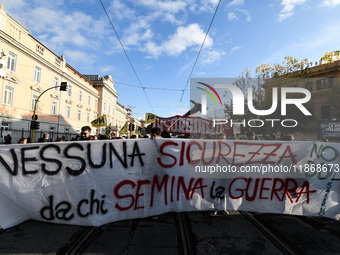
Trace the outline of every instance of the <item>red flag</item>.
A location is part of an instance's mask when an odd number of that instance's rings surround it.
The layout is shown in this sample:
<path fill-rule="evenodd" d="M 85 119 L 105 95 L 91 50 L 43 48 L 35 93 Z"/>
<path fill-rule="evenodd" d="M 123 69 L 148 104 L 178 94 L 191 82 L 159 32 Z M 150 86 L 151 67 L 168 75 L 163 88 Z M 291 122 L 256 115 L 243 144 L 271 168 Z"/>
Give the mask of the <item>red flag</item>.
<path fill-rule="evenodd" d="M 190 103 L 191 101 L 194 105 L 194 107 L 192 108 L 186 113 L 182 116 L 182 118 L 185 117 L 187 117 L 194 114 L 198 112 L 201 112 L 201 104 L 199 103 L 194 102 L 196 101 L 190 100 Z"/>

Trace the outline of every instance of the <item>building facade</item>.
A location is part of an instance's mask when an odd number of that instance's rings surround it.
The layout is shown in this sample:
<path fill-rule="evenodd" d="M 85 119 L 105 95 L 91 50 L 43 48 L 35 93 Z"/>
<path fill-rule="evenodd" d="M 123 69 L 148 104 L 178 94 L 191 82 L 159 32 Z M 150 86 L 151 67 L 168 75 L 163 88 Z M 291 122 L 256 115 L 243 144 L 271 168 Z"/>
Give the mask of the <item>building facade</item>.
<path fill-rule="evenodd" d="M 300 71 L 298 71 L 282 77 L 269 79 L 264 85 L 266 92 L 266 96 L 269 102 L 267 105 L 266 109 L 269 109 L 271 104 L 271 92 L 273 87 L 297 87 L 309 90 L 311 94 L 310 100 L 303 105 L 312 114 L 309 116 L 304 115 L 295 105 L 287 105 L 287 114 L 285 118 L 295 119 L 300 124 L 296 127 L 292 128 L 282 128 L 282 133 L 291 133 L 295 135 L 298 140 L 317 140 L 321 138 L 327 138 L 331 141 L 340 141 L 340 103 L 339 99 L 340 95 L 340 61 L 334 61 L 336 62 L 316 66 Z M 266 130 L 267 133 L 275 131 L 272 127 Z M 299 98 L 296 93 L 295 98 Z M 322 129 L 328 129 L 328 131 Z M 331 128 L 334 130 L 331 132 Z"/>
<path fill-rule="evenodd" d="M 67 63 L 64 56 L 59 57 L 30 35 L 27 29 L 13 19 L 4 11 L 4 7 L 0 4 L 0 47 L 2 64 L 0 84 L 1 104 L 2 111 L 0 117 L 1 129 L 0 138 L 1 140 L 8 131 L 12 132 L 13 140 L 18 140 L 21 136 L 30 137 L 30 126 L 35 103 L 40 95 L 39 101 L 36 106 L 36 113 L 41 128 L 35 132 L 37 138 L 44 132 L 50 133 L 50 137 L 54 140 L 57 136 L 65 135 L 68 140 L 71 135 L 79 132 L 82 126 L 87 125 L 98 116 L 98 110 L 97 105 L 100 98 L 98 92 L 94 87 L 92 83 L 85 78 Z M 59 87 L 62 82 L 67 82 L 68 86 L 68 91 L 60 91 Z"/>
<path fill-rule="evenodd" d="M 12 143 L 16 143 L 21 137 L 31 137 L 32 133 L 30 128 L 34 109 L 41 127 L 34 131 L 34 141 L 41 137 L 43 133 L 48 132 L 52 141 L 59 137 L 64 136 L 68 140 L 80 133 L 81 127 L 86 125 L 91 126 L 91 122 L 104 114 L 107 116 L 107 120 L 115 129 L 115 135 L 129 118 L 131 111 L 117 103 L 118 95 L 114 86 L 114 82 L 110 74 L 103 77 L 96 75 L 83 75 L 67 63 L 65 56 L 58 56 L 29 34 L 29 31 L 11 17 L 4 11 L 4 7 L 0 4 L 0 108 L 0 144 L 8 133 L 12 136 Z M 92 127 L 92 134 L 101 134 L 105 128 L 96 129 Z M 67 82 L 67 91 L 60 91 L 61 82 Z"/>
<path fill-rule="evenodd" d="M 92 82 L 94 87 L 97 91 L 100 99 L 98 103 L 98 110 L 101 116 L 106 115 L 107 123 L 108 125 L 111 124 L 111 130 L 115 129 L 116 121 L 116 110 L 117 100 L 119 96 L 114 86 L 114 82 L 111 75 L 107 75 L 103 77 L 96 75 L 83 75 L 84 77 Z M 97 128 L 97 134 L 104 134 L 106 127 Z M 117 130 L 113 131 L 114 132 Z"/>

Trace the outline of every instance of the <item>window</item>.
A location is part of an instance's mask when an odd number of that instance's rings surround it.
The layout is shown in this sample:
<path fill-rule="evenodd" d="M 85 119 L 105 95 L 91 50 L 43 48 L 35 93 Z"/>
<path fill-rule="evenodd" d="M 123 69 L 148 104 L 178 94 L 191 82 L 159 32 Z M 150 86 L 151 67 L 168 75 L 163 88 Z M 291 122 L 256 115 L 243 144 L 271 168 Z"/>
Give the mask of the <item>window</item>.
<path fill-rule="evenodd" d="M 54 77 L 53 86 L 55 91 L 59 91 L 58 90 L 57 86 L 61 86 L 59 84 L 59 79 L 56 77 Z"/>
<path fill-rule="evenodd" d="M 1 126 L 0 133 L 1 131 L 0 136 L 0 140 L 4 140 L 4 138 L 7 134 L 6 130 L 7 132 L 9 129 L 9 122 L 5 122 L 3 121 L 1 122 Z"/>
<path fill-rule="evenodd" d="M 32 112 L 34 109 L 35 103 L 38 98 L 38 96 L 36 95 L 32 95 L 31 104 L 31 108 Z M 39 102 L 38 102 L 36 108 L 37 113 L 39 110 Z"/>
<path fill-rule="evenodd" d="M 7 69 L 12 71 L 15 72 L 16 70 L 16 63 L 17 58 L 16 54 L 13 54 L 15 53 L 9 51 L 7 59 Z"/>
<path fill-rule="evenodd" d="M 36 66 L 34 72 L 34 81 L 38 83 L 40 83 L 41 77 L 41 68 L 40 68 Z"/>
<path fill-rule="evenodd" d="M 104 103 L 104 113 L 106 110 L 106 103 Z"/>
<path fill-rule="evenodd" d="M 95 110 L 97 110 L 98 106 L 98 100 L 95 100 Z"/>
<path fill-rule="evenodd" d="M 38 44 L 36 46 L 36 51 L 42 55 L 44 55 L 44 47 Z"/>
<path fill-rule="evenodd" d="M 80 121 L 81 119 L 81 110 L 78 110 L 77 116 L 77 120 Z"/>
<path fill-rule="evenodd" d="M 72 85 L 68 85 L 67 92 L 68 97 L 71 97 L 72 95 Z"/>
<path fill-rule="evenodd" d="M 10 29 L 9 31 L 11 36 L 17 40 L 20 40 L 21 38 L 21 33 L 22 33 L 20 29 L 19 29 L 14 25 L 10 24 Z"/>
<path fill-rule="evenodd" d="M 82 99 L 82 91 L 79 91 L 79 100 L 81 103 Z"/>
<path fill-rule="evenodd" d="M 110 106 L 108 106 L 108 112 L 110 115 Z"/>
<path fill-rule="evenodd" d="M 88 124 L 90 121 L 90 113 L 87 113 L 87 117 L 86 120 Z"/>
<path fill-rule="evenodd" d="M 3 104 L 10 105 L 14 104 L 13 103 L 13 95 L 14 89 L 11 87 L 6 85 L 5 87 L 3 100 Z"/>
<path fill-rule="evenodd" d="M 55 64 L 60 67 L 61 63 L 60 59 L 57 57 L 55 57 Z"/>
<path fill-rule="evenodd" d="M 89 95 L 88 98 L 87 103 L 89 107 L 91 103 L 91 97 Z"/>
<path fill-rule="evenodd" d="M 52 102 L 51 110 L 51 114 L 53 115 L 57 115 L 57 102 Z"/>
<path fill-rule="evenodd" d="M 332 88 L 333 86 L 333 79 L 331 78 L 323 78 L 325 79 L 320 79 L 316 81 L 316 89 L 319 90 L 328 88 Z"/>
<path fill-rule="evenodd" d="M 66 118 L 70 119 L 71 112 L 71 108 L 72 107 L 68 106 L 66 108 Z"/>
<path fill-rule="evenodd" d="M 53 140 L 54 136 L 54 127 L 50 127 L 50 132 L 49 139 Z"/>
<path fill-rule="evenodd" d="M 321 106 L 321 119 L 330 119 L 330 106 L 328 105 L 324 106 Z"/>

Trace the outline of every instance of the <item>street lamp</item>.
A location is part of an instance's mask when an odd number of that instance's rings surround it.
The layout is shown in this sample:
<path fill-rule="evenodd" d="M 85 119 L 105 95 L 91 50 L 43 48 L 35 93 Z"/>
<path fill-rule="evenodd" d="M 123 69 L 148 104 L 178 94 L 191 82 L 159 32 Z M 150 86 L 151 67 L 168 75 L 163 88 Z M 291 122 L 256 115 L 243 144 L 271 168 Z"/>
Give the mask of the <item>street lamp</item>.
<path fill-rule="evenodd" d="M 33 144 L 34 140 L 34 135 L 35 129 L 39 129 L 40 123 L 36 121 L 38 117 L 36 114 L 36 107 L 39 100 L 42 95 L 46 92 L 51 89 L 60 88 L 60 91 L 67 91 L 67 82 L 61 82 L 61 85 L 59 86 L 51 87 L 42 92 L 36 100 L 35 102 L 33 114 L 32 118 L 31 127 L 32 132 L 31 135 L 31 141 Z"/>

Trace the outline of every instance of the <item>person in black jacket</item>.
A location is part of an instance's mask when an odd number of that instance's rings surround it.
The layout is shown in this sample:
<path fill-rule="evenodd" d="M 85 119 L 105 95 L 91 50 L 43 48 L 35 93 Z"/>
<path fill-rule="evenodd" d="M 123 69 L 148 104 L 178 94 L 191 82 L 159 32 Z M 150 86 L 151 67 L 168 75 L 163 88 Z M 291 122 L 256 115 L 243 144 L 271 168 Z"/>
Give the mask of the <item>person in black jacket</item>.
<path fill-rule="evenodd" d="M 93 137 L 91 135 L 91 127 L 89 126 L 83 126 L 81 129 L 81 136 L 80 140 L 93 140 Z"/>
<path fill-rule="evenodd" d="M 5 144 L 11 144 L 11 141 L 12 139 L 10 134 L 6 134 L 8 135 L 3 139 L 5 140 Z"/>
<path fill-rule="evenodd" d="M 39 138 L 37 142 L 41 143 L 42 142 L 49 142 L 49 134 L 48 133 L 44 133 L 43 136 L 44 137 Z"/>

